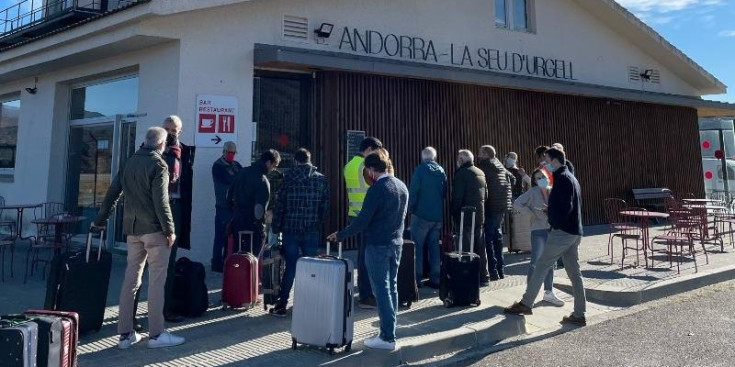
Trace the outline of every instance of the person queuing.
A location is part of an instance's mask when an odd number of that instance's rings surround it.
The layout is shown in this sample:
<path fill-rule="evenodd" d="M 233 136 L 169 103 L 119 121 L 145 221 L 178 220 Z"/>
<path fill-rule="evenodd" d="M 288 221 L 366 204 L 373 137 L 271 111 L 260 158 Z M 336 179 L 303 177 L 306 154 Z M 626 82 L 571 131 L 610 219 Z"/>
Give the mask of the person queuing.
<path fill-rule="evenodd" d="M 531 182 L 527 180 L 527 174 L 523 168 L 518 167 L 518 157 L 517 153 L 513 152 L 509 152 L 505 158 L 505 166 L 508 171 L 512 174 L 515 180 L 512 189 L 512 199 L 515 200 L 530 188 Z"/>
<path fill-rule="evenodd" d="M 225 231 L 228 223 L 232 220 L 233 212 L 227 201 L 227 193 L 236 176 L 242 168 L 241 164 L 234 159 L 237 153 L 237 147 L 235 143 L 230 140 L 224 143 L 222 156 L 213 163 L 212 170 L 212 176 L 214 185 L 215 197 L 215 231 L 213 245 L 211 264 L 212 271 L 222 273 L 224 261 L 224 251 L 227 240 Z"/>
<path fill-rule="evenodd" d="M 286 263 L 279 300 L 276 306 L 270 310 L 270 314 L 277 317 L 284 317 L 288 315 L 286 309 L 296 272 L 296 264 L 301 250 L 302 256 L 316 256 L 320 239 L 319 233 L 329 205 L 329 188 L 327 178 L 322 174 L 318 172 L 316 167 L 311 164 L 311 154 L 307 149 L 301 148 L 294 155 L 295 164 L 294 168 L 285 173 L 281 188 L 276 196 L 276 201 L 272 228 L 274 233 L 283 233 L 283 251 Z"/>
<path fill-rule="evenodd" d="M 537 266 L 538 261 L 542 254 L 548 238 L 549 230 L 547 211 L 548 201 L 550 191 L 549 181 L 543 170 L 536 169 L 532 174 L 532 187 L 525 193 L 516 199 L 513 204 L 514 209 L 526 215 L 522 218 L 526 218 L 530 221 L 531 251 L 531 256 L 527 278 L 527 283 L 530 283 L 532 275 Z M 563 306 L 564 302 L 556 297 L 553 290 L 553 285 L 554 269 L 549 269 L 544 279 L 544 293 L 543 300 L 556 306 Z"/>
<path fill-rule="evenodd" d="M 572 162 L 568 159 L 567 159 L 565 165 L 570 173 L 576 176 L 575 171 L 575 167 Z M 552 147 L 565 153 L 563 145 L 560 143 L 556 143 L 552 144 Z"/>
<path fill-rule="evenodd" d="M 465 251 L 469 251 L 470 245 L 470 237 L 474 235 L 474 250 L 480 258 L 480 280 L 481 286 L 489 285 L 490 275 L 488 271 L 488 262 L 483 232 L 485 204 L 488 196 L 487 184 L 483 171 L 474 166 L 474 156 L 471 151 L 463 149 L 458 152 L 456 160 L 457 168 L 452 187 L 450 210 L 455 228 L 459 231 L 462 207 L 470 206 L 476 209 L 475 225 L 472 229 L 472 218 L 465 218 L 463 230 L 463 243 L 457 245 L 462 247 Z"/>
<path fill-rule="evenodd" d="M 228 192 L 227 201 L 233 209 L 232 230 L 235 235 L 241 231 L 253 231 L 253 253 L 257 255 L 260 251 L 266 237 L 265 229 L 266 213 L 269 204 L 270 192 L 270 185 L 266 175 L 276 169 L 280 163 L 280 155 L 276 150 L 270 149 L 262 153 L 259 159 L 250 166 L 243 168 L 238 174 Z"/>
<path fill-rule="evenodd" d="M 506 214 L 512 207 L 512 183 L 507 180 L 510 174 L 496 157 L 496 152 L 493 146 L 485 145 L 480 148 L 478 166 L 483 172 L 487 185 L 488 197 L 484 204 L 485 212 L 485 240 L 488 263 L 489 279 L 493 280 L 504 279 L 503 237 L 502 228 Z"/>
<path fill-rule="evenodd" d="M 421 153 L 422 163 L 416 167 L 411 180 L 408 210 L 411 215 L 410 223 L 411 237 L 415 244 L 416 272 L 417 286 L 421 287 L 421 281 L 423 274 L 423 265 L 424 251 L 428 252 L 429 274 L 429 279 L 426 284 L 429 288 L 438 289 L 440 278 L 440 255 L 439 238 L 442 230 L 443 214 L 443 204 L 447 191 L 447 177 L 443 168 L 436 161 L 438 152 L 432 147 L 426 147 Z"/>
<path fill-rule="evenodd" d="M 563 258 L 566 272 L 572 284 L 574 300 L 574 310 L 571 315 L 563 317 L 561 322 L 574 324 L 582 326 L 586 325 L 585 313 L 586 309 L 585 293 L 582 276 L 579 265 L 579 247 L 583 234 L 581 208 L 581 189 L 578 182 L 565 165 L 566 161 L 564 152 L 553 148 L 546 151 L 545 158 L 548 169 L 553 172 L 555 184 L 549 195 L 547 212 L 550 229 L 547 242 L 528 283 L 524 295 L 520 301 L 505 309 L 505 313 L 524 315 L 532 314 L 533 303 L 548 272 L 553 266 L 555 261 L 559 258 Z"/>
<path fill-rule="evenodd" d="M 144 144 L 134 155 L 127 159 L 123 167 L 113 180 L 106 194 L 99 212 L 93 223 L 93 228 L 104 228 L 105 224 L 119 200 L 124 195 L 123 233 L 127 236 L 127 264 L 122 287 L 120 292 L 118 330 L 119 336 L 118 349 L 127 349 L 141 340 L 142 336 L 134 330 L 135 306 L 136 294 L 140 287 L 145 264 L 148 264 L 149 283 L 148 290 L 149 348 L 161 348 L 183 344 L 185 339 L 164 331 L 164 319 L 165 286 L 168 276 L 170 255 L 177 239 L 174 220 L 169 199 L 169 168 L 162 156 L 166 145 L 166 131 L 159 127 L 153 127 L 147 130 Z"/>
<path fill-rule="evenodd" d="M 360 152 L 351 159 L 344 167 L 344 177 L 348 201 L 348 223 L 352 222 L 359 214 L 362 209 L 365 198 L 372 179 L 367 173 L 364 164 L 365 158 L 376 150 L 383 147 L 382 142 L 374 137 L 366 137 L 361 143 L 359 148 Z M 358 280 L 357 278 L 359 296 L 358 307 L 365 309 L 375 309 L 377 305 L 368 277 L 365 263 L 365 249 L 362 243 L 363 237 L 359 235 L 356 238 L 358 250 L 357 271 L 358 269 Z M 389 165 L 388 169 L 388 173 L 392 172 L 392 164 L 388 160 Z"/>
<path fill-rule="evenodd" d="M 368 154 L 364 160 L 364 166 L 367 173 L 375 182 L 367 191 L 360 211 L 347 227 L 328 236 L 329 241 L 341 241 L 346 238 L 363 234 L 363 245 L 367 273 L 376 299 L 380 324 L 380 331 L 378 335 L 365 341 L 365 346 L 369 348 L 390 350 L 394 350 L 396 345 L 396 322 L 398 305 L 397 288 L 397 273 L 402 251 L 404 225 L 407 209 L 409 192 L 404 183 L 386 172 L 392 164 L 383 154 Z"/>

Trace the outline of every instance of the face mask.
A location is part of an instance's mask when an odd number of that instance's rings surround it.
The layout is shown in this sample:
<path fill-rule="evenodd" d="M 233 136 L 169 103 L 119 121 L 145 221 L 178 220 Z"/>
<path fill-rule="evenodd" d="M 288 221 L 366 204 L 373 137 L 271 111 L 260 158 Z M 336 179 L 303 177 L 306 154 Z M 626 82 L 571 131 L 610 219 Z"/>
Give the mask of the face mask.
<path fill-rule="evenodd" d="M 516 163 L 515 159 L 509 158 L 507 159 L 506 160 L 506 167 L 510 168 L 514 167 Z"/>
<path fill-rule="evenodd" d="M 172 134 L 169 133 L 167 136 L 166 142 L 166 146 L 173 146 L 178 145 L 178 140 L 176 136 Z"/>
<path fill-rule="evenodd" d="M 540 188 L 544 189 L 548 188 L 549 184 L 548 179 L 544 178 L 537 180 L 537 184 Z"/>
<path fill-rule="evenodd" d="M 461 166 L 463 162 L 459 160 L 457 160 L 456 163 L 456 165 L 458 168 L 461 167 Z"/>
<path fill-rule="evenodd" d="M 225 156 L 225 160 L 228 162 L 230 162 L 234 161 L 235 155 L 237 153 L 233 152 L 226 152 Z"/>
<path fill-rule="evenodd" d="M 553 173 L 555 170 L 554 166 L 552 164 L 548 163 L 546 163 L 545 166 L 548 171 Z"/>

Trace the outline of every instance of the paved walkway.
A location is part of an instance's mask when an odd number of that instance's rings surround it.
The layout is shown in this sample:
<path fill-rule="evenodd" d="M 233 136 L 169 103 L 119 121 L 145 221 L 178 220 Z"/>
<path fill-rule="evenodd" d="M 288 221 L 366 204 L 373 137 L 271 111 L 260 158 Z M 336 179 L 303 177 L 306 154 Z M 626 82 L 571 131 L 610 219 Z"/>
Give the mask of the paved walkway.
<path fill-rule="evenodd" d="M 562 316 L 571 312 L 571 295 L 558 291 L 560 297 L 568 302 L 563 308 L 557 308 L 539 301 L 532 317 L 504 316 L 501 309 L 519 299 L 524 291 L 528 254 L 508 254 L 507 278 L 482 289 L 482 306 L 474 308 L 443 308 L 435 291 L 425 288 L 421 289 L 420 300 L 410 309 L 402 309 L 399 314 L 398 334 L 400 350 L 390 353 L 365 349 L 361 341 L 377 333 L 377 316 L 374 311 L 356 310 L 355 341 L 352 353 L 338 353 L 331 358 L 325 351 L 303 346 L 296 351 L 291 350 L 290 318 L 280 319 L 269 316 L 260 308 L 243 311 L 222 311 L 216 306 L 200 318 L 169 326 L 169 330 L 186 337 L 188 341 L 185 345 L 168 349 L 151 351 L 142 343 L 126 351 L 116 349 L 117 302 L 125 261 L 122 256 L 115 256 L 104 326 L 101 332 L 82 336 L 80 366 L 313 366 L 318 365 L 341 366 L 387 366 L 419 361 L 476 346 L 487 345 L 523 334 L 561 328 L 558 323 Z M 679 275 L 662 262 L 649 271 L 641 267 L 620 270 L 618 255 L 613 266 L 607 254 L 607 234 L 601 234 L 604 228 L 587 228 L 588 236 L 584 238 L 580 254 L 586 286 L 590 290 L 602 287 L 624 291 L 640 291 L 655 285 L 695 276 L 692 263 L 686 262 Z M 45 284 L 38 273 L 22 284 L 26 245 L 20 244 L 16 250 L 16 277 L 8 280 L 6 266 L 6 283 L 0 283 L 0 314 L 21 312 L 28 308 L 43 306 Z M 710 253 L 710 265 L 705 265 L 704 257 L 700 256 L 700 273 L 705 274 L 735 262 L 735 251 L 726 245 L 725 253 Z M 605 305 L 588 302 L 588 318 L 593 319 L 621 307 L 602 300 Z M 207 273 L 211 302 L 218 303 L 222 278 L 218 273 Z M 557 286 L 564 289 L 565 275 L 562 269 L 556 272 Z M 615 254 L 620 252 L 618 242 Z"/>

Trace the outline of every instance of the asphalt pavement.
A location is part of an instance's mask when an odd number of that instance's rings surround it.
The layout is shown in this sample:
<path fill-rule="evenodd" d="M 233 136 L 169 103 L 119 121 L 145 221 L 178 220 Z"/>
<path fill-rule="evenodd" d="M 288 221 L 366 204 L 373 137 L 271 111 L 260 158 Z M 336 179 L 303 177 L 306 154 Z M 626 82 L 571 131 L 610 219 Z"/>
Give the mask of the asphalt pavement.
<path fill-rule="evenodd" d="M 521 366 L 525 367 L 560 366 L 735 366 L 735 281 L 730 281 L 635 307 L 629 315 L 579 329 L 550 338 L 535 341 L 532 335 L 514 343 L 515 347 L 491 354 L 478 352 L 471 356 L 457 356 L 449 361 L 435 365 L 457 367 Z"/>

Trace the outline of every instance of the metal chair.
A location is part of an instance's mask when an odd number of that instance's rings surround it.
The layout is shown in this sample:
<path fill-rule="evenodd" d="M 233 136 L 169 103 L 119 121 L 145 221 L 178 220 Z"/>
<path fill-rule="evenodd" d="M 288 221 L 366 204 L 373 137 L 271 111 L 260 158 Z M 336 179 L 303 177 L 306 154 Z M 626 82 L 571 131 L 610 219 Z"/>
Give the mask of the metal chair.
<path fill-rule="evenodd" d="M 644 260 L 647 266 L 647 254 L 646 245 L 644 242 L 644 230 L 640 223 L 631 218 L 632 219 L 621 224 L 619 232 L 613 235 L 613 242 L 615 238 L 620 238 L 622 247 L 621 264 L 621 270 L 623 269 L 626 255 L 628 250 L 636 250 L 636 266 L 640 265 L 640 251 L 643 250 L 644 254 Z M 647 210 L 643 208 L 628 207 L 625 211 L 636 211 L 647 212 Z M 631 240 L 636 246 L 630 246 Z M 613 263 L 613 257 L 611 253 L 611 263 Z"/>
<path fill-rule="evenodd" d="M 613 247 L 612 247 L 614 235 L 630 225 L 620 213 L 622 211 L 628 208 L 628 205 L 624 200 L 615 198 L 608 198 L 604 200 L 605 217 L 610 229 L 608 241 L 608 255 L 611 255 L 611 263 L 612 261 Z"/>
<path fill-rule="evenodd" d="M 3 215 L 5 210 L 0 209 L 0 268 L 1 266 L 0 275 L 0 281 L 4 281 L 5 259 L 5 253 L 9 250 L 11 255 L 10 268 L 10 276 L 14 277 L 14 267 L 15 235 L 16 224 L 15 220 L 8 220 Z M 4 197 L 0 196 L 0 207 L 6 206 Z"/>
<path fill-rule="evenodd" d="M 31 236 L 31 240 L 26 259 L 26 269 L 24 277 L 24 284 L 29 276 L 29 268 L 31 277 L 35 272 L 40 262 L 44 263 L 42 279 L 45 279 L 46 268 L 52 260 L 54 254 L 61 249 L 66 241 L 62 233 L 62 242 L 56 241 L 55 225 L 37 224 L 37 235 Z M 63 215 L 66 211 L 63 203 L 49 202 L 33 210 L 34 219 L 51 218 L 58 215 Z M 46 250 L 52 253 L 51 258 L 46 259 L 40 258 L 40 253 Z"/>
<path fill-rule="evenodd" d="M 677 254 L 677 273 L 680 274 L 680 268 L 681 260 L 684 255 L 683 249 L 687 248 L 692 257 L 695 267 L 695 272 L 698 272 L 698 267 L 694 245 L 695 240 L 700 233 L 700 229 L 694 224 L 685 213 L 679 212 L 674 212 L 672 220 L 673 227 L 665 235 L 654 237 L 651 243 L 652 254 L 654 251 L 654 244 L 662 244 L 667 247 L 666 251 L 669 261 L 671 267 L 673 267 L 673 255 Z M 707 251 L 702 241 L 702 248 L 706 258 L 706 263 L 709 263 Z M 652 266 L 654 265 L 652 257 Z"/>

